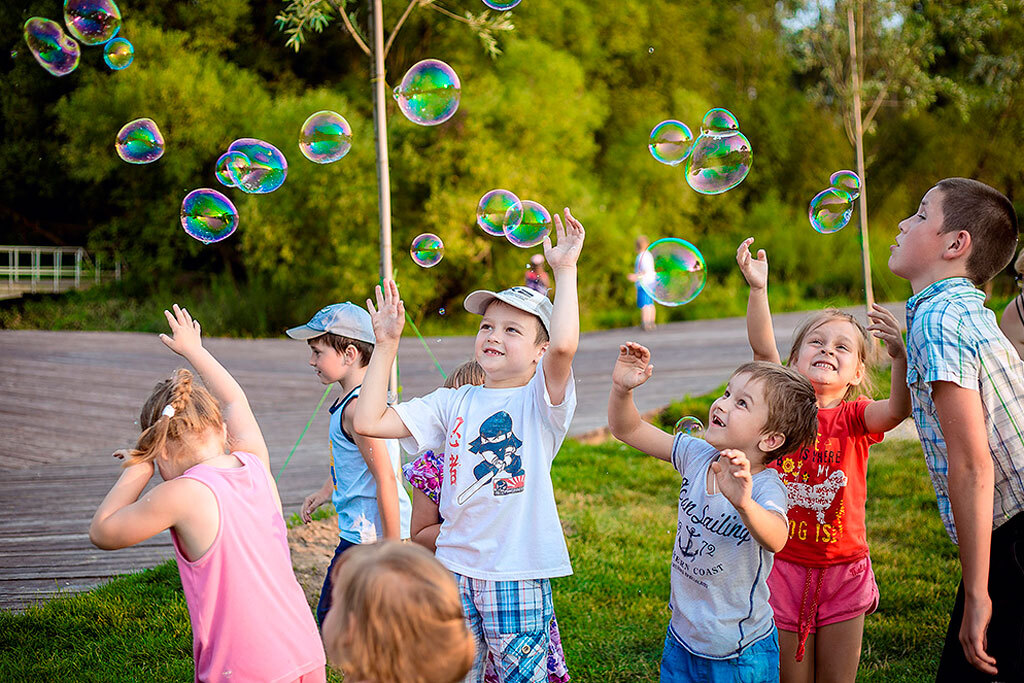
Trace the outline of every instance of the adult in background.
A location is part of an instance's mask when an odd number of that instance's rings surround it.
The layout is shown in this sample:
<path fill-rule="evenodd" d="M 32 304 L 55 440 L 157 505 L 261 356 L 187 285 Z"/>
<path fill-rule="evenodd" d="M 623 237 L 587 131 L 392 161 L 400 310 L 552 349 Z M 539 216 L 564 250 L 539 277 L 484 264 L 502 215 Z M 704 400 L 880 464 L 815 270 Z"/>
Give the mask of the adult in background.
<path fill-rule="evenodd" d="M 1024 360 L 1024 291 L 1012 299 L 1003 312 L 999 326 L 1002 331 L 1014 346 L 1018 354 Z M 1019 287 L 1024 286 L 1024 249 L 1022 249 L 1014 263 L 1015 281 Z"/>
<path fill-rule="evenodd" d="M 641 330 L 650 331 L 655 328 L 656 312 L 653 297 L 640 285 L 644 284 L 653 285 L 655 277 L 653 256 L 647 250 L 650 242 L 646 236 L 640 234 L 635 243 L 637 254 L 633 273 L 628 276 L 631 282 L 636 283 L 637 293 L 637 307 L 641 312 Z"/>

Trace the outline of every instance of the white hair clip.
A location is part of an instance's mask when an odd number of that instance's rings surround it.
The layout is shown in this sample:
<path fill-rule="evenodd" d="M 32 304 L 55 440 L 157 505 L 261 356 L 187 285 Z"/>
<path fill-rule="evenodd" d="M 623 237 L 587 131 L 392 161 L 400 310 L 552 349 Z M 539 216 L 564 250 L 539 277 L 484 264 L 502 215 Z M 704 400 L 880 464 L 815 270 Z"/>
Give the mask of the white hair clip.
<path fill-rule="evenodd" d="M 167 416 L 169 419 L 175 415 L 175 409 L 172 404 L 167 404 L 163 410 L 162 413 L 163 416 Z"/>

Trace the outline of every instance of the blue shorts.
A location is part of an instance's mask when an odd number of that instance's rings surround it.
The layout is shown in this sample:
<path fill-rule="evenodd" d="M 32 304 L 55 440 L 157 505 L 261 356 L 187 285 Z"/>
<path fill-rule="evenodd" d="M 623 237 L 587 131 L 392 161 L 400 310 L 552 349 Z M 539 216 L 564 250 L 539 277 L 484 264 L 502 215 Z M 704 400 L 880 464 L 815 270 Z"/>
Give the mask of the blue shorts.
<path fill-rule="evenodd" d="M 332 601 L 333 579 L 333 575 L 335 567 L 341 556 L 346 551 L 356 545 L 343 538 L 339 538 L 339 543 L 327 570 L 318 603 L 316 613 L 317 624 L 322 628 L 323 621 L 331 606 Z"/>
<path fill-rule="evenodd" d="M 678 642 L 671 632 L 667 634 L 661 665 L 660 682 L 668 683 L 778 683 L 780 679 L 780 660 L 777 631 L 773 630 L 771 634 L 747 647 L 738 657 L 726 659 L 711 659 L 692 654 Z"/>
<path fill-rule="evenodd" d="M 637 308 L 643 308 L 655 303 L 652 297 L 648 294 L 646 290 L 637 285 Z"/>

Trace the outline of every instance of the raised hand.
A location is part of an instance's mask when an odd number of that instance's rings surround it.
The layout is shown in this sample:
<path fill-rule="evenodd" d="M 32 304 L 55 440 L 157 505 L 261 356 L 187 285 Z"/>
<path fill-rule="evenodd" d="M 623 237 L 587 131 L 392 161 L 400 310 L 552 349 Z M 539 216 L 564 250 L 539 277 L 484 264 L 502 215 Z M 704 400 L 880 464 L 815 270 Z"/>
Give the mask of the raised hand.
<path fill-rule="evenodd" d="M 405 318 L 404 302 L 400 299 L 397 283 L 391 279 L 385 279 L 382 286 L 378 285 L 375 289 L 377 303 L 376 308 L 370 298 L 366 301 L 367 309 L 370 314 L 374 332 L 378 344 L 385 342 L 397 342 L 400 338 L 404 326 Z"/>
<path fill-rule="evenodd" d="M 620 352 L 614 367 L 612 375 L 613 385 L 624 391 L 628 391 L 644 383 L 652 376 L 653 366 L 650 362 L 651 356 L 650 351 L 643 346 L 634 342 L 628 342 L 620 347 Z"/>
<path fill-rule="evenodd" d="M 200 324 L 191 317 L 187 310 L 175 304 L 172 306 L 173 312 L 165 310 L 164 313 L 170 327 L 171 335 L 163 334 L 159 335 L 160 340 L 173 351 L 187 358 L 192 353 L 202 348 Z"/>
<path fill-rule="evenodd" d="M 749 247 L 755 239 L 751 237 L 741 243 L 737 251 L 737 262 L 744 277 L 751 289 L 762 289 L 767 286 L 768 272 L 768 263 L 765 250 L 761 249 L 757 253 L 757 258 L 752 258 Z"/>
<path fill-rule="evenodd" d="M 719 459 L 711 465 L 719 491 L 738 509 L 750 500 L 752 489 L 752 479 L 749 460 L 743 451 L 733 449 L 725 449 L 721 451 Z"/>
<path fill-rule="evenodd" d="M 884 342 L 886 351 L 891 358 L 899 358 L 907 356 L 899 323 L 892 313 L 875 302 L 868 314 L 871 323 L 867 328 L 874 336 Z"/>
<path fill-rule="evenodd" d="M 553 246 L 550 237 L 545 237 L 543 244 L 545 257 L 552 270 L 576 265 L 584 242 L 585 232 L 583 225 L 572 215 L 569 209 L 564 208 L 565 222 L 564 226 L 557 212 L 553 217 L 557 239 L 557 245 Z"/>

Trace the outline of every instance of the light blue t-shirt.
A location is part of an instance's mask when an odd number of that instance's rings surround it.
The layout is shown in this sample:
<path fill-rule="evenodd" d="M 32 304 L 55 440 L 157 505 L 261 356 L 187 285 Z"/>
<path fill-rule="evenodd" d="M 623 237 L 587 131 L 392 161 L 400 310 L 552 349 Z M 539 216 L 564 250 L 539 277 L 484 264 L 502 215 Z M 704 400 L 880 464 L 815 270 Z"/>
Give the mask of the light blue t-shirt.
<path fill-rule="evenodd" d="M 671 565 L 671 633 L 680 644 L 693 654 L 710 659 L 726 659 L 739 656 L 750 645 L 773 634 L 775 626 L 767 582 L 774 555 L 754 541 L 734 507 L 722 493 L 707 494 L 707 471 L 720 452 L 705 441 L 680 434 L 674 439 L 671 462 L 682 477 L 679 501 L 677 533 Z M 753 476 L 752 499 L 761 506 L 786 518 L 787 496 L 785 487 L 774 469 L 767 468 Z"/>
<path fill-rule="evenodd" d="M 356 544 L 372 543 L 383 537 L 383 528 L 378 509 L 376 483 L 363 457 L 355 443 L 345 432 L 342 425 L 342 415 L 349 402 L 359 394 L 360 386 L 356 388 L 332 406 L 329 431 L 331 455 L 331 474 L 334 486 L 332 501 L 338 514 L 339 534 L 343 539 Z M 398 492 L 401 537 L 408 539 L 411 513 L 411 502 L 400 478 L 400 453 L 397 441 L 393 439 L 386 442 Z"/>

